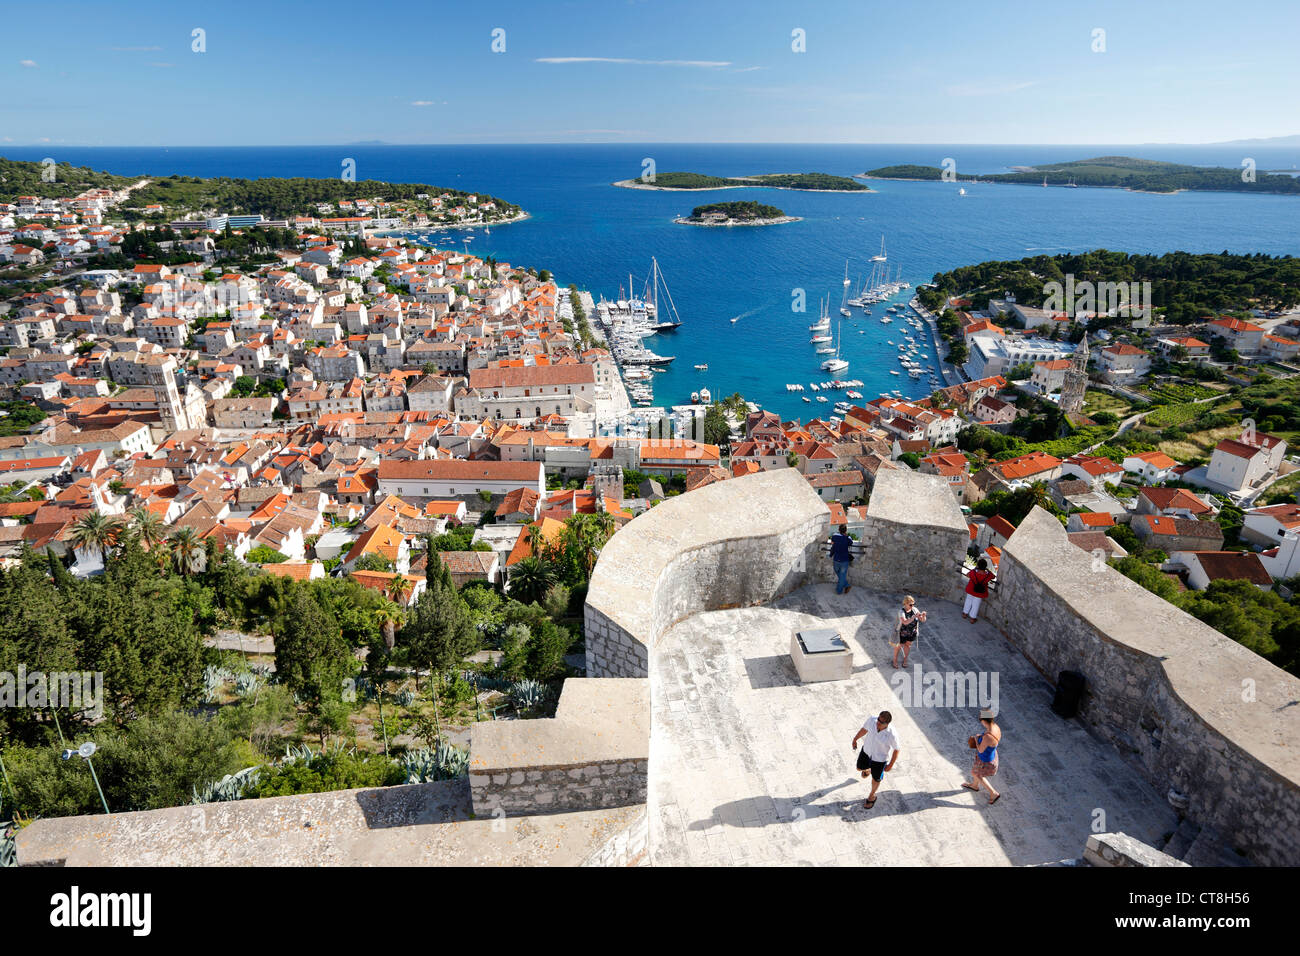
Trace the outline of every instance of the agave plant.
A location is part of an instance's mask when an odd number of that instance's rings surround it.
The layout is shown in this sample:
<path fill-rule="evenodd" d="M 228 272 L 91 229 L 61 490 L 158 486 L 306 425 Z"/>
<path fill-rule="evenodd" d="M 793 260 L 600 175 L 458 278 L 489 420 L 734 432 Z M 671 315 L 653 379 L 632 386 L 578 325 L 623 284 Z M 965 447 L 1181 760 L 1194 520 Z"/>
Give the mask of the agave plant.
<path fill-rule="evenodd" d="M 234 679 L 230 671 L 224 668 L 210 665 L 204 670 L 204 698 L 206 703 L 216 703 L 218 691 L 228 682 Z"/>
<path fill-rule="evenodd" d="M 235 678 L 235 692 L 241 699 L 253 696 L 257 691 L 261 685 L 262 681 L 257 675 L 250 671 L 239 673 Z"/>
<path fill-rule="evenodd" d="M 469 753 L 439 740 L 434 749 L 424 748 L 407 752 L 399 763 L 406 772 L 406 784 L 427 783 L 464 777 L 468 774 Z"/>
<path fill-rule="evenodd" d="M 0 822 L 0 868 L 13 867 L 17 866 L 16 841 L 13 827 L 10 821 Z"/>
<path fill-rule="evenodd" d="M 479 673 L 467 671 L 463 673 L 464 680 L 475 685 L 480 693 L 484 691 L 493 691 L 508 692 L 512 684 L 508 681 Z"/>
<path fill-rule="evenodd" d="M 409 707 L 413 705 L 417 698 L 416 694 L 410 688 L 403 688 L 396 694 L 396 700 L 399 706 L 405 707 Z"/>
<path fill-rule="evenodd" d="M 539 706 L 550 696 L 549 688 L 537 681 L 529 679 L 524 679 L 509 686 L 509 695 L 514 706 L 520 710 L 528 710 Z"/>
<path fill-rule="evenodd" d="M 219 781 L 205 785 L 201 791 L 194 787 L 191 803 L 195 805 L 217 802 L 226 802 L 242 799 L 248 791 L 257 784 L 261 776 L 262 766 L 252 766 L 224 777 Z"/>

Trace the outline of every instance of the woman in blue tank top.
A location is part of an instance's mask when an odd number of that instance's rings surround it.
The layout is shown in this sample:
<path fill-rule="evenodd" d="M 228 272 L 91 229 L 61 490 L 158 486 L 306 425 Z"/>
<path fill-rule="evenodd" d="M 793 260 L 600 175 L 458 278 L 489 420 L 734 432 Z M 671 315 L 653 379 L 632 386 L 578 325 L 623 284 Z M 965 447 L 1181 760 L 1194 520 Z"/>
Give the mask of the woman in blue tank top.
<path fill-rule="evenodd" d="M 972 767 L 970 783 L 963 783 L 962 787 L 978 792 L 982 787 L 988 789 L 990 795 L 989 804 L 995 803 L 1001 796 L 1000 792 L 994 789 L 989 778 L 997 774 L 998 762 L 998 748 L 1002 734 L 1001 728 L 996 724 L 994 711 L 990 708 L 983 708 L 980 713 L 980 720 L 984 731 L 968 739 L 968 745 L 976 751 Z"/>

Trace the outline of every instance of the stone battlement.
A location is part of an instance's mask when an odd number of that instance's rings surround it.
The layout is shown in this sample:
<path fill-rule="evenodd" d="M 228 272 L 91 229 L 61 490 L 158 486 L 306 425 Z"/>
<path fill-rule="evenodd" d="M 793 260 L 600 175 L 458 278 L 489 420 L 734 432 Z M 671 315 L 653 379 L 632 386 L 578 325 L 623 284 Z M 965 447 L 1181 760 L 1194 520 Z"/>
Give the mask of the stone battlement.
<path fill-rule="evenodd" d="M 592 575 L 585 612 L 588 678 L 567 681 L 553 719 L 482 723 L 472 730 L 469 786 L 315 795 L 225 804 L 205 812 L 232 816 L 222 828 L 228 839 L 187 839 L 197 808 L 39 821 L 18 835 L 20 859 L 108 863 L 371 862 L 398 826 L 430 827 L 415 862 L 629 863 L 645 858 L 648 780 L 656 771 L 651 751 L 651 675 L 660 639 L 681 622 L 704 613 L 788 602 L 793 591 L 831 579 L 830 560 L 821 550 L 829 531 L 827 509 L 800 474 L 784 469 L 714 484 L 659 504 L 609 540 Z M 1215 830 L 1254 862 L 1276 866 L 1300 864 L 1300 682 L 1069 544 L 1057 519 L 1036 509 L 1022 523 L 1003 549 L 999 587 L 986 603 L 980 627 L 996 626 L 1045 680 L 1017 703 L 1025 719 L 1060 721 L 1046 709 L 1058 671 L 1079 670 L 1088 682 L 1078 719 L 1132 762 L 1146 782 L 1192 824 Z M 877 479 L 850 580 L 872 596 L 907 592 L 953 603 L 960 601 L 967 529 L 951 493 L 940 479 L 907 471 L 885 471 Z M 345 832 L 323 856 L 300 830 L 323 814 L 339 820 Z M 140 827 L 166 838 L 174 853 L 147 860 L 127 844 Z M 262 856 L 252 844 L 284 833 L 287 820 L 303 847 L 291 856 Z M 228 835 L 246 825 L 250 849 L 232 850 Z M 381 822 L 368 806 L 371 801 L 392 804 Z M 515 835 L 496 840 L 498 822 Z M 887 614 L 871 625 L 888 627 Z"/>

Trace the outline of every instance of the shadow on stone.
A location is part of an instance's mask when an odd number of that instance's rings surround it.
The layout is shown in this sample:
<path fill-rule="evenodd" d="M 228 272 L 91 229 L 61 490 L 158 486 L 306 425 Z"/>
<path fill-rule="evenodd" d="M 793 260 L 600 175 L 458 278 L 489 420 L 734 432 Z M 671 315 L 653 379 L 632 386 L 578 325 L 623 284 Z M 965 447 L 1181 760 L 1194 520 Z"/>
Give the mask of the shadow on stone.
<path fill-rule="evenodd" d="M 466 778 L 430 783 L 379 788 L 357 792 L 355 797 L 368 829 L 374 830 L 426 824 L 463 821 L 471 818 L 470 781 Z"/>
<path fill-rule="evenodd" d="M 755 796 L 722 804 L 714 808 L 711 818 L 692 822 L 687 829 L 695 831 L 708 830 L 718 825 L 748 828 L 757 828 L 781 824 L 792 824 L 817 817 L 838 815 L 847 819 L 852 814 L 853 800 L 819 804 L 814 801 L 859 782 L 856 778 L 851 777 L 841 783 L 797 797 Z"/>
<path fill-rule="evenodd" d="M 765 657 L 745 658 L 744 664 L 751 688 L 760 689 L 800 686 L 801 682 L 788 654 Z"/>

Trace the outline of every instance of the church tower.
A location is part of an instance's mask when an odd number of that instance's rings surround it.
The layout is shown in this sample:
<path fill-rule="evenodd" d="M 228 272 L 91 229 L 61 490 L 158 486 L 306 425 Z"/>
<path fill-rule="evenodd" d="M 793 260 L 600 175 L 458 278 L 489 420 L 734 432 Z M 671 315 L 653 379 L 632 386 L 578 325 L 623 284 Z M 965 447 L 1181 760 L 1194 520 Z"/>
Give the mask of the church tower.
<path fill-rule="evenodd" d="M 150 363 L 147 367 L 147 377 L 149 385 L 154 389 L 158 402 L 158 406 L 163 427 L 168 433 L 191 428 L 186 407 L 182 400 L 176 383 L 172 361 Z"/>
<path fill-rule="evenodd" d="M 1084 394 L 1089 381 L 1087 368 L 1089 353 L 1086 332 L 1073 354 L 1070 367 L 1065 373 L 1061 395 L 1060 406 L 1063 412 L 1068 415 L 1081 413 L 1084 401 Z"/>

